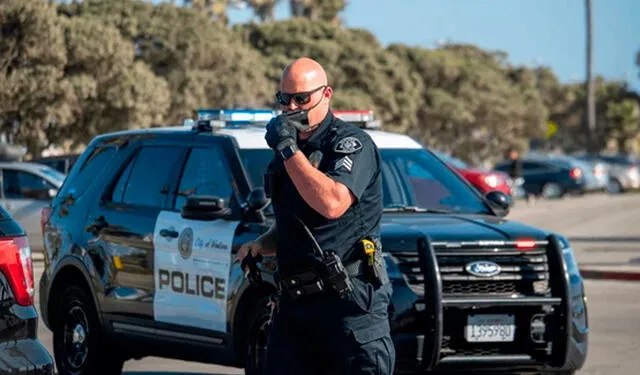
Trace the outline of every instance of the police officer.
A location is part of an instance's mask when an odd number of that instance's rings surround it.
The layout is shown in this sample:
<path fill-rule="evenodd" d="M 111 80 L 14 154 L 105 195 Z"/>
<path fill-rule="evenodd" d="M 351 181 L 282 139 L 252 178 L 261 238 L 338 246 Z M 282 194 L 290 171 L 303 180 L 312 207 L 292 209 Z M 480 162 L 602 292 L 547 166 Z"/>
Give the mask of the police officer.
<path fill-rule="evenodd" d="M 253 256 L 276 254 L 280 294 L 277 310 L 273 317 L 265 363 L 265 375 L 342 374 L 392 374 L 395 362 L 395 351 L 390 335 L 388 309 L 392 291 L 380 252 L 379 229 L 382 212 L 380 157 L 375 144 L 367 133 L 334 117 L 329 109 L 332 92 L 323 67 L 311 58 L 299 58 L 284 69 L 276 97 L 284 112 L 267 125 L 266 141 L 274 151 L 274 157 L 269 166 L 265 185 L 271 198 L 275 216 L 275 225 L 254 242 L 245 244 L 239 251 L 239 259 L 244 258 L 250 251 Z M 332 283 L 318 258 L 317 246 L 326 253 L 333 251 L 344 267 L 351 289 L 341 295 L 331 288 Z M 288 119 L 286 114 L 297 113 L 297 118 Z"/>

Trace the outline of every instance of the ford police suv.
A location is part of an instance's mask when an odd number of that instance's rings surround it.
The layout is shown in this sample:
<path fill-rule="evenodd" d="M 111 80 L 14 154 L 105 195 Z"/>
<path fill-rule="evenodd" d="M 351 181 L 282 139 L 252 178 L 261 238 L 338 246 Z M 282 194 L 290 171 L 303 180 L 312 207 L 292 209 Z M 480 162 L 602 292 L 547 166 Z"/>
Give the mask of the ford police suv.
<path fill-rule="evenodd" d="M 269 312 L 267 302 L 276 289 L 273 277 L 276 261 L 267 257 L 260 265 L 263 283 L 248 283 L 235 258 L 240 245 L 257 237 L 271 226 L 274 217 L 262 187 L 263 173 L 273 154 L 264 141 L 265 124 L 275 113 L 269 110 L 203 110 L 182 126 L 117 132 L 96 137 L 80 157 L 49 207 L 42 212 L 46 267 L 40 282 L 40 304 L 45 324 L 53 331 L 55 361 L 60 375 L 120 374 L 124 360 L 155 356 L 243 367 L 248 374 L 259 374 L 267 342 Z M 587 353 L 588 322 L 585 289 L 569 242 L 562 236 L 504 219 L 509 209 L 509 198 L 497 191 L 482 196 L 438 158 L 409 136 L 381 131 L 369 111 L 335 112 L 337 116 L 365 129 L 380 149 L 382 162 L 384 212 L 381 232 L 384 256 L 393 288 L 390 316 L 399 373 L 416 373 L 432 370 L 462 371 L 488 369 L 496 371 L 569 374 L 582 367 Z"/>

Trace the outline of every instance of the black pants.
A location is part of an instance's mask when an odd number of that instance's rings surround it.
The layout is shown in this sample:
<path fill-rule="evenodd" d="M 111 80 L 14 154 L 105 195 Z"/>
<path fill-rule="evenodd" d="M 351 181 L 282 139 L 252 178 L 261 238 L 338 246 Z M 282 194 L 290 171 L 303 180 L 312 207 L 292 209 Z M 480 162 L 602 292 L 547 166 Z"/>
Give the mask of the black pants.
<path fill-rule="evenodd" d="M 339 375 L 390 375 L 394 372 L 395 358 L 395 350 L 390 335 L 388 316 L 388 307 L 391 296 L 391 283 L 376 289 L 371 284 L 358 278 L 353 278 L 354 290 L 348 298 L 340 300 L 337 296 L 323 295 L 311 296 L 295 301 L 283 294 L 280 301 L 278 313 L 274 317 L 267 346 L 265 369 L 264 375 L 322 375 L 326 374 Z"/>

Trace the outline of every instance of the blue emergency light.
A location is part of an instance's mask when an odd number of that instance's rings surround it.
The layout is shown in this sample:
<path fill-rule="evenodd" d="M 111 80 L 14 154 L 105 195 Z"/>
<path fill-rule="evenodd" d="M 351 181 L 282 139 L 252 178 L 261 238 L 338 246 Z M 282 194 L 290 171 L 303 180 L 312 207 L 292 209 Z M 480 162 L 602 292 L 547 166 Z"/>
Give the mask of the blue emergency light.
<path fill-rule="evenodd" d="M 184 121 L 184 126 L 187 127 L 197 128 L 199 130 L 212 130 L 215 128 L 223 128 L 228 126 L 257 125 L 264 125 L 280 113 L 280 111 L 269 109 L 198 109 L 196 112 L 197 116 L 196 120 L 188 119 Z"/>

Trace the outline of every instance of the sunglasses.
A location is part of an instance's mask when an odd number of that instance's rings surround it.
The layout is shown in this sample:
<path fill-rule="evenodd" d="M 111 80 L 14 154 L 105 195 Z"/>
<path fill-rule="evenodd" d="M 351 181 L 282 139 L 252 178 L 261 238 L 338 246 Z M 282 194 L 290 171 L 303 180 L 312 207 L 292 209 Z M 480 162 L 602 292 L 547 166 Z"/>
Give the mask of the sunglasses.
<path fill-rule="evenodd" d="M 328 86 L 324 85 L 310 91 L 294 93 L 283 93 L 279 91 L 276 94 L 276 99 L 279 104 L 285 106 L 290 104 L 292 100 L 298 105 L 304 105 L 309 103 L 311 99 L 311 95 L 316 92 L 327 87 Z"/>

